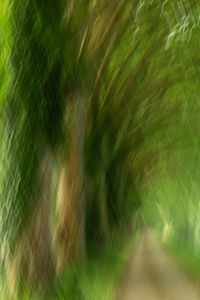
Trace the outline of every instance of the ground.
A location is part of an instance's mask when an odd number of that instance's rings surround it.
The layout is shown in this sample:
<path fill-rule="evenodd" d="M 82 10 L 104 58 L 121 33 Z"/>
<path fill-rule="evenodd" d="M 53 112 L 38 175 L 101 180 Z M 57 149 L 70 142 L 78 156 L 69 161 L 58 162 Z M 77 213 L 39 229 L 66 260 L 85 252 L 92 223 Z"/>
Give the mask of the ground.
<path fill-rule="evenodd" d="M 186 273 L 177 264 L 173 257 L 172 257 L 162 248 L 157 240 L 149 230 L 145 230 L 138 245 L 132 254 L 130 258 L 123 276 L 122 282 L 116 296 L 116 300 L 196 300 L 200 299 L 200 290 L 198 284 Z"/>

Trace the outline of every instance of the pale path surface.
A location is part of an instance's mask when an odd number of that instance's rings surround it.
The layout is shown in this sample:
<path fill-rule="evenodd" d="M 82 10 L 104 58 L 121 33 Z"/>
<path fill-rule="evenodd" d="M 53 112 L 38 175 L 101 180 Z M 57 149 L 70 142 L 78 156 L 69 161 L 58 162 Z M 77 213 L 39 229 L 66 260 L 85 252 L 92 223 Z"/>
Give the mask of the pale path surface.
<path fill-rule="evenodd" d="M 164 251 L 151 233 L 147 229 L 143 234 L 141 239 L 131 258 L 127 269 L 124 275 L 123 281 L 116 298 L 116 300 L 200 300 L 200 291 L 192 280 L 178 267 L 173 259 Z"/>

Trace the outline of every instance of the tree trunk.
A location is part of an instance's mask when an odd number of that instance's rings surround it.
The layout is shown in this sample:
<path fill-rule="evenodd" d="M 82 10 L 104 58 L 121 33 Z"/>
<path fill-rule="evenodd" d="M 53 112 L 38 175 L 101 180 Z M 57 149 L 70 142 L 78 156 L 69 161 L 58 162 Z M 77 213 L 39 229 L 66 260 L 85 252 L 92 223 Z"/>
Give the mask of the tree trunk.
<path fill-rule="evenodd" d="M 61 272 L 67 263 L 71 263 L 85 257 L 85 204 L 84 181 L 84 169 L 83 152 L 84 138 L 85 124 L 84 115 L 85 105 L 84 100 L 79 94 L 67 107 L 68 114 L 67 119 L 71 118 L 71 126 L 69 150 L 64 160 L 59 179 L 57 197 L 57 206 L 58 222 L 55 239 L 57 246 L 57 273 Z"/>
<path fill-rule="evenodd" d="M 52 252 L 52 225 L 51 206 L 52 166 L 52 158 L 50 153 L 46 153 L 41 165 L 39 191 L 39 198 L 35 210 L 21 236 L 15 250 L 13 260 L 11 267 L 11 271 L 9 275 L 10 295 L 14 295 L 19 274 L 21 274 L 25 280 L 31 287 L 38 288 L 40 284 L 43 285 L 48 283 L 50 278 L 55 274 Z"/>

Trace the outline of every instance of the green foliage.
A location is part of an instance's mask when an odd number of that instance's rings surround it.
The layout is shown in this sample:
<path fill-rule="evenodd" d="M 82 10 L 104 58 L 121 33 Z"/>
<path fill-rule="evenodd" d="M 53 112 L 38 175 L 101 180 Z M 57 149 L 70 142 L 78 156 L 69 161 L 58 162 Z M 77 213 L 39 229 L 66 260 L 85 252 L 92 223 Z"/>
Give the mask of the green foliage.
<path fill-rule="evenodd" d="M 62 134 L 64 105 L 63 100 L 63 81 L 67 79 L 63 77 L 62 65 L 64 60 L 63 47 L 64 33 L 62 27 L 64 6 L 64 2 L 60 1 L 47 5 L 39 1 L 26 1 L 14 2 L 10 5 L 7 4 L 10 14 L 7 21 L 9 32 L 3 27 L 8 36 L 8 42 L 2 46 L 2 51 L 6 51 L 7 61 L 8 66 L 5 72 L 5 77 L 4 82 L 6 83 L 6 76 L 9 77 L 9 84 L 1 87 L 1 92 L 4 93 L 3 117 L 4 129 L 4 137 L 2 147 L 6 149 L 6 153 L 2 151 L 5 156 L 3 162 L 5 167 L 1 181 L 1 207 L 2 221 L 1 223 L 2 235 L 13 241 L 21 230 L 29 216 L 33 210 L 39 197 L 39 167 L 49 144 L 53 150 L 61 140 Z M 6 20 L 3 15 L 1 19 Z M 4 64 L 3 57 L 1 63 Z"/>
<path fill-rule="evenodd" d="M 199 111 L 199 105 L 193 106 L 199 93 L 198 80 L 198 21 L 199 9 L 193 0 L 176 5 L 171 1 L 119 1 L 119 3 L 102 1 L 55 1 L 49 4 L 38 0 L 25 0 L 12 2 L 4 1 L 0 4 L 1 14 L 0 24 L 2 36 L 0 43 L 1 58 L 0 65 L 0 102 L 2 114 L 0 128 L 3 137 L 0 144 L 2 178 L 0 185 L 0 224 L 2 240 L 2 250 L 5 254 L 7 241 L 15 242 L 24 229 L 37 204 L 40 193 L 40 168 L 48 148 L 57 155 L 66 150 L 67 139 L 66 126 L 70 129 L 70 124 L 65 124 L 65 111 L 68 107 L 67 99 L 76 99 L 78 94 L 85 100 L 84 109 L 85 119 L 81 125 L 84 133 L 83 169 L 87 202 L 86 207 L 86 243 L 95 253 L 103 248 L 114 230 L 127 225 L 132 215 L 137 215 L 137 209 L 143 207 L 145 214 L 159 232 L 162 227 L 163 233 L 175 240 L 197 244 L 197 238 L 194 232 L 198 235 L 197 206 L 198 190 L 193 182 L 197 182 L 198 176 L 194 177 L 193 173 L 199 161 L 198 151 L 199 141 L 195 133 L 199 129 L 196 122 Z M 68 279 L 68 284 L 74 286 L 78 283 L 73 274 Z M 162 223 L 163 211 L 167 222 L 167 227 Z M 192 158 L 194 165 L 182 164 Z M 184 183 L 177 185 L 171 176 Z M 188 199 L 189 190 L 192 185 L 192 196 Z M 175 209 L 181 212 L 178 219 L 176 215 Z M 165 180 L 161 180 L 161 173 L 166 175 Z M 182 205 L 181 197 L 187 199 Z M 188 151 L 188 144 L 194 149 Z M 170 167 L 176 163 L 177 167 Z"/>
<path fill-rule="evenodd" d="M 131 22 L 127 21 L 127 27 L 118 28 L 114 22 L 108 35 L 110 37 L 105 50 L 102 46 L 102 52 L 98 53 L 92 77 L 96 69 L 97 76 L 94 95 L 91 104 L 91 113 L 86 142 L 86 169 L 89 179 L 89 193 L 87 225 L 88 231 L 88 241 L 91 240 L 91 236 L 101 244 L 104 233 L 127 219 L 129 212 L 136 211 L 141 204 L 140 189 L 151 174 L 155 173 L 160 151 L 166 151 L 176 145 L 175 141 L 183 136 L 184 132 L 173 131 L 177 123 L 182 121 L 182 114 L 189 99 L 180 100 L 180 93 L 176 91 L 195 79 L 195 70 L 189 67 L 194 56 L 186 55 L 188 51 L 182 41 L 187 41 L 192 50 L 193 36 L 197 28 L 192 28 L 192 24 L 188 21 L 187 28 L 184 32 L 180 30 L 183 19 L 179 15 L 179 19 L 175 19 L 174 11 L 171 4 L 166 6 L 157 1 L 145 5 L 143 1 L 138 1 L 133 10 L 127 5 L 123 17 L 119 17 L 118 21 L 123 23 L 127 13 Z M 195 8 L 194 14 L 187 12 L 185 16 L 190 20 L 195 17 Z M 170 133 L 166 138 L 162 138 L 166 127 Z M 176 36 L 176 40 L 171 40 L 171 33 Z M 188 68 L 186 76 L 184 68 Z M 96 223 L 95 229 L 91 225 Z M 170 17 L 170 24 L 167 22 Z M 98 18 L 102 18 L 101 13 Z"/>

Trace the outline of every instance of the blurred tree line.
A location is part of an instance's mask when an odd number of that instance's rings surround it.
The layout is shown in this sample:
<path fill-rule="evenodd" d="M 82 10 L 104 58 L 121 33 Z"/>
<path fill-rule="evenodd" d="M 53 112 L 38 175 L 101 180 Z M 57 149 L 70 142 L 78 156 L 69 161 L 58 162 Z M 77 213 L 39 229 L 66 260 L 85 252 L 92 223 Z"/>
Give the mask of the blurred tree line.
<path fill-rule="evenodd" d="M 198 23 L 198 9 L 194 1 L 183 2 L 161 1 L 130 1 L 60 0 L 49 2 L 34 0 L 11 1 L 3 0 L 0 5 L 1 13 L 0 66 L 1 146 L 0 214 L 1 244 L 1 261 L 8 275 L 11 294 L 14 290 L 20 273 L 25 277 L 27 282 L 33 286 L 47 282 L 61 272 L 66 266 L 101 250 L 111 234 L 121 226 L 127 226 L 142 205 L 139 191 L 146 179 L 159 175 L 156 166 L 157 156 L 161 151 L 173 146 L 183 133 L 177 131 L 167 136 L 163 136 L 164 128 L 175 128 L 181 121 L 189 99 L 182 101 L 177 91 L 190 82 L 196 83 L 197 70 L 193 59 L 198 56 L 196 44 Z"/>

